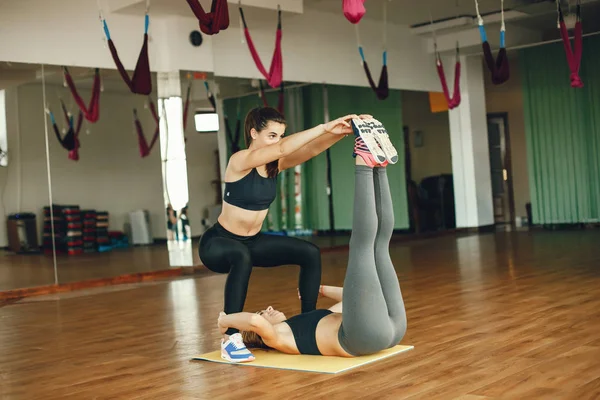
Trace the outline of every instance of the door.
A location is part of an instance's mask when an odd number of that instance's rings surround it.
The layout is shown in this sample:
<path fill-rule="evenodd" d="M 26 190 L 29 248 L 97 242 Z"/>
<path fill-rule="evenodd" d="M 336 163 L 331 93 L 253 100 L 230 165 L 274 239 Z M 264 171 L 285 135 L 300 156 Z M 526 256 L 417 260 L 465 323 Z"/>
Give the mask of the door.
<path fill-rule="evenodd" d="M 488 115 L 488 137 L 492 194 L 493 201 L 494 219 L 496 225 L 514 225 L 514 204 L 512 186 L 512 175 L 510 167 L 510 150 L 507 125 L 507 115 L 498 116 Z"/>

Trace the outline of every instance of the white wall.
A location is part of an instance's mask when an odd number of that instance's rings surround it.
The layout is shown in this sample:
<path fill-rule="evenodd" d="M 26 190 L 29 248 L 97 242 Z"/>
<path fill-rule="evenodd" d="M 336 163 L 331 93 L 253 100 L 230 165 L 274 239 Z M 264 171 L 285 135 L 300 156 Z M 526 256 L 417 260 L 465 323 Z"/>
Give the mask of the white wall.
<path fill-rule="evenodd" d="M 19 0 L 4 3 L 0 15 L 0 40 L 6 44 L 0 47 L 0 60 L 6 61 L 109 68 L 115 69 L 98 17 L 97 0 L 63 0 L 59 1 Z M 357 49 L 354 27 L 340 13 L 324 13 L 305 9 L 304 14 L 284 14 L 283 27 L 284 80 L 366 86 L 367 82 Z M 197 21 L 190 12 L 190 17 L 160 16 L 151 12 L 150 41 L 150 62 L 152 71 L 193 70 L 214 71 L 216 75 L 238 77 L 261 77 L 241 36 L 237 6 L 230 6 L 231 25 L 228 29 L 213 36 L 205 36 L 201 48 L 192 48 L 188 38 L 190 32 L 198 28 Z M 426 39 L 411 35 L 407 27 L 388 24 L 388 58 L 390 86 L 396 89 L 423 90 L 436 90 L 438 86 L 433 57 L 426 52 Z M 126 68 L 133 70 L 141 47 L 144 21 L 143 15 L 119 14 L 107 14 L 106 18 L 115 44 Z M 276 12 L 265 9 L 260 21 L 248 18 L 248 22 L 254 42 L 268 70 L 274 47 Z M 375 21 L 364 20 L 360 25 L 360 36 L 373 74 L 378 78 L 381 65 L 382 25 Z"/>
<path fill-rule="evenodd" d="M 129 211 L 137 209 L 146 209 L 150 212 L 154 237 L 166 238 L 166 226 L 159 143 L 157 143 L 151 154 L 143 160 L 139 154 L 137 138 L 133 124 L 132 109 L 136 105 L 147 140 L 151 139 L 155 127 L 150 112 L 144 108 L 145 97 L 127 93 L 103 92 L 101 96 L 100 120 L 95 124 L 84 124 L 80 135 L 81 145 L 79 162 L 68 160 L 67 153 L 57 141 L 48 119 L 53 198 L 54 204 L 73 204 L 85 208 L 109 211 L 110 230 L 122 230 Z M 0 200 L 6 215 L 15 212 L 33 212 L 38 214 L 38 232 L 41 238 L 43 216 L 42 208 L 49 204 L 48 195 L 43 109 L 42 104 L 42 86 L 38 84 L 30 84 L 7 90 L 7 116 L 9 147 L 9 167 L 0 169 L 0 187 L 4 187 Z M 188 177 L 190 184 L 190 221 L 193 236 L 202 233 L 201 214 L 205 207 L 214 203 L 214 195 L 209 191 L 210 182 L 216 174 L 212 153 L 217 148 L 215 135 L 201 135 L 194 132 L 192 105 L 187 135 Z M 67 89 L 60 86 L 47 85 L 48 100 L 60 126 L 64 126 L 58 99 L 59 95 L 77 111 Z M 6 227 L 4 222 L 0 227 L 0 245 L 7 245 Z M 90 95 L 89 91 L 81 90 L 80 94 L 87 100 Z M 88 136 L 85 131 L 89 125 L 90 131 Z"/>
<path fill-rule="evenodd" d="M 19 0 L 3 2 L 0 11 L 0 38 L 3 44 L 0 48 L 0 60 L 16 62 L 107 68 L 116 69 L 105 40 L 105 36 L 99 18 L 97 0 L 63 0 L 57 1 Z M 149 54 L 150 64 L 153 71 L 168 71 L 173 69 L 212 70 L 212 49 L 210 37 L 206 37 L 201 48 L 193 48 L 189 43 L 188 36 L 191 31 L 199 27 L 196 18 L 164 17 L 155 15 L 150 11 Z M 142 45 L 144 26 L 144 15 L 104 14 L 113 40 L 123 63 L 127 69 L 133 70 Z M 175 59 L 176 65 L 171 63 Z"/>
<path fill-rule="evenodd" d="M 284 80 L 357 86 L 368 86 L 368 82 L 363 68 L 358 50 L 354 25 L 348 23 L 341 12 L 334 14 L 326 13 L 305 9 L 304 14 L 284 16 L 282 21 L 283 29 L 282 43 Z M 411 35 L 407 27 L 388 24 L 388 67 L 389 83 L 391 88 L 413 90 L 437 90 L 439 86 L 433 55 L 427 54 L 425 40 Z M 252 59 L 246 44 L 241 41 L 242 35 L 239 24 L 231 24 L 229 28 L 214 37 L 213 44 L 215 75 L 233 77 L 262 78 Z M 382 23 L 365 19 L 360 24 L 360 37 L 368 64 L 375 81 L 378 81 L 382 63 Z M 275 42 L 276 12 L 271 12 L 272 18 L 270 23 L 247 21 L 253 41 L 267 71 L 270 65 Z M 232 7 L 231 11 L 238 11 Z"/>

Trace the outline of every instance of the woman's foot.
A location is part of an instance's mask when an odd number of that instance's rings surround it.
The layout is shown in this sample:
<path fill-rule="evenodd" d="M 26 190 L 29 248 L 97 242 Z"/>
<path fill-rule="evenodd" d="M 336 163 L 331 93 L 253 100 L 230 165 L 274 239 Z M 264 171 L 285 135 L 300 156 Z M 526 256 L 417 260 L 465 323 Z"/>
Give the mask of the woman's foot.
<path fill-rule="evenodd" d="M 364 120 L 359 118 L 360 119 L 352 119 L 352 125 L 355 136 L 355 143 L 353 157 L 360 156 L 369 167 L 374 167 L 386 161 L 386 156 L 376 140 L 372 129 Z"/>
<path fill-rule="evenodd" d="M 221 344 L 221 357 L 227 361 L 236 363 L 253 361 L 255 358 L 251 352 L 247 349 L 243 341 L 242 337 L 240 333 L 236 333 L 231 335 L 228 340 L 222 339 Z"/>

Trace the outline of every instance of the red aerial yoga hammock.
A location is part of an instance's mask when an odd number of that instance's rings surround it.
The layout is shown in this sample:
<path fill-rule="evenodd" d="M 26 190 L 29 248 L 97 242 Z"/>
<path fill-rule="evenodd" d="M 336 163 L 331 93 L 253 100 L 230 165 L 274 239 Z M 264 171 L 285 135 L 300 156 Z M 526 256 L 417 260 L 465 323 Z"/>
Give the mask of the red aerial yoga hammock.
<path fill-rule="evenodd" d="M 265 78 L 270 86 L 273 88 L 278 88 L 283 80 L 283 62 L 281 48 L 282 32 L 281 15 L 281 11 L 278 5 L 278 22 L 276 36 L 275 47 L 269 72 L 267 73 L 259 56 L 254 45 L 248 29 L 242 8 L 239 6 L 239 11 L 241 16 L 245 38 L 254 61 L 258 69 Z"/>
<path fill-rule="evenodd" d="M 500 49 L 497 57 L 495 60 L 492 54 L 491 48 L 488 42 L 483 19 L 480 14 L 478 4 L 478 0 L 475 0 L 476 9 L 483 51 L 486 64 L 491 73 L 491 79 L 494 85 L 498 85 L 507 81 L 510 77 L 509 62 L 506 51 L 505 44 L 505 33 L 504 10 L 504 0 L 501 0 L 501 20 L 500 43 Z"/>
<path fill-rule="evenodd" d="M 138 137 L 138 142 L 140 154 L 142 158 L 148 156 L 152 150 L 159 136 L 159 118 L 155 106 L 154 102 L 149 97 L 149 107 L 153 117 L 156 123 L 156 127 L 152 138 L 149 145 L 144 134 L 142 126 L 138 118 L 137 111 L 135 108 L 133 112 L 134 114 L 134 122 L 136 129 Z"/>
<path fill-rule="evenodd" d="M 208 35 L 216 34 L 223 30 L 227 29 L 229 25 L 229 13 L 227 0 L 212 0 L 211 9 L 210 13 L 205 12 L 198 0 L 186 0 L 199 22 L 200 30 L 204 33 Z"/>
<path fill-rule="evenodd" d="M 94 124 L 99 118 L 99 102 L 101 90 L 100 73 L 98 68 L 95 69 L 95 73 L 91 98 L 88 106 L 87 107 L 76 89 L 74 82 L 67 68 L 68 67 L 63 67 L 64 75 L 66 83 L 70 90 L 74 99 L 86 120 Z"/>
<path fill-rule="evenodd" d="M 436 47 L 436 65 L 439 78 L 441 83 L 444 96 L 448 104 L 448 109 L 453 109 L 459 106 L 461 102 L 460 86 L 460 82 L 461 66 L 459 56 L 459 47 L 457 42 L 456 51 L 456 60 L 455 65 L 454 82 L 453 95 L 454 96 L 450 97 L 447 83 L 441 58 L 437 50 L 437 44 Z"/>
<path fill-rule="evenodd" d="M 571 74 L 570 75 L 571 87 L 576 88 L 582 88 L 584 85 L 579 75 L 579 71 L 581 63 L 582 53 L 582 36 L 583 36 L 580 11 L 580 0 L 577 1 L 576 22 L 574 30 L 574 53 L 573 53 L 567 28 L 565 24 L 563 14 L 560 5 L 560 0 L 557 0 L 557 4 L 559 19 L 559 27 L 566 55 L 567 60 Z"/>
<path fill-rule="evenodd" d="M 148 48 L 148 36 L 149 18 L 148 11 L 146 11 L 145 18 L 145 27 L 143 45 L 139 55 L 133 76 L 130 78 L 119 57 L 115 46 L 111 38 L 107 24 L 103 17 L 101 17 L 103 24 L 104 30 L 112 57 L 121 76 L 130 89 L 132 93 L 138 94 L 149 95 L 152 91 L 152 81 L 149 63 Z"/>
<path fill-rule="evenodd" d="M 368 80 L 369 84 L 374 91 L 379 100 L 385 100 L 389 95 L 389 85 L 388 78 L 386 41 L 387 33 L 387 7 L 386 5 L 387 1 L 384 1 L 383 8 L 384 6 L 383 17 L 384 21 L 383 26 L 384 50 L 382 60 L 383 62 L 378 84 L 376 86 L 373 79 L 368 65 L 366 61 L 363 49 L 360 41 L 358 25 L 355 25 L 356 30 L 356 34 L 359 52 L 362 60 L 362 64 Z"/>
<path fill-rule="evenodd" d="M 79 160 L 78 150 L 80 146 L 78 138 L 81 128 L 83 120 L 83 114 L 80 110 L 76 126 L 74 124 L 73 116 L 70 116 L 63 101 L 61 99 L 61 105 L 63 113 L 68 125 L 68 130 L 64 137 L 62 137 L 56 122 L 54 114 L 51 110 L 47 110 L 51 120 L 55 134 L 62 147 L 69 151 L 68 158 L 75 161 Z"/>
<path fill-rule="evenodd" d="M 366 12 L 364 5 L 365 0 L 343 0 L 343 13 L 347 20 L 353 24 L 357 24 L 362 18 Z"/>

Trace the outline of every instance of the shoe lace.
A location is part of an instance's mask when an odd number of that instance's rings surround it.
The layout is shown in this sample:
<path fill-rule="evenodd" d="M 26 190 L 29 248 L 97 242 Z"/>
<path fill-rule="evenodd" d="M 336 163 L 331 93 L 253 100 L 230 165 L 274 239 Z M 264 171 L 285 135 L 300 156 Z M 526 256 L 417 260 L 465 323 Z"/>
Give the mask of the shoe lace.
<path fill-rule="evenodd" d="M 241 335 L 237 335 L 235 334 L 231 336 L 230 339 L 235 348 L 239 350 L 245 348 L 245 345 L 242 339 Z"/>

